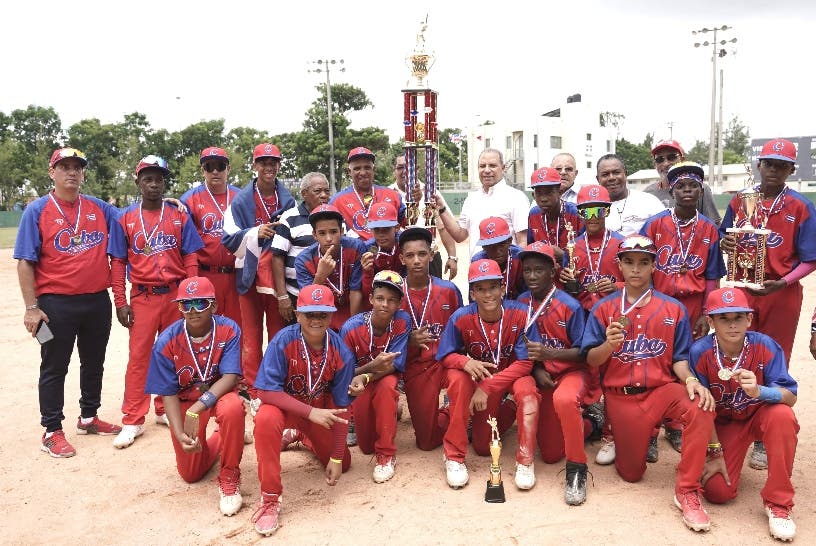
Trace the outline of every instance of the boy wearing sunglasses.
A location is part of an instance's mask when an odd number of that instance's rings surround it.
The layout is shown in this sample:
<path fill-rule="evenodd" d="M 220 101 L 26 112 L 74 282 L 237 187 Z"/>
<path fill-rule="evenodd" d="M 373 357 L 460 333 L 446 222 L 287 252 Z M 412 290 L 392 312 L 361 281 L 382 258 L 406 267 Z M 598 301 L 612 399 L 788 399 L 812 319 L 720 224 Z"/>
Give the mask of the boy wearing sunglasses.
<path fill-rule="evenodd" d="M 530 341 L 541 341 L 536 324 L 527 329 L 527 306 L 504 297 L 504 278 L 495 260 L 483 259 L 470 264 L 468 277 L 473 303 L 456 311 L 446 325 L 436 357 L 448 370 L 448 389 L 450 422 L 444 437 L 444 460 L 448 485 L 455 489 L 463 487 L 469 478 L 465 462 L 468 440 L 468 421 L 472 416 L 472 443 L 474 451 L 481 456 L 490 455 L 491 429 L 487 421 L 490 416 L 497 419 L 499 433 L 503 434 L 517 419 L 519 447 L 516 452 L 515 484 L 521 490 L 531 489 L 535 484 L 534 457 L 540 398 L 531 372 L 532 368 L 525 342 L 525 330 Z M 509 393 L 513 395 L 515 404 L 504 396 Z"/>
<path fill-rule="evenodd" d="M 163 200 L 167 177 L 170 173 L 166 159 L 151 155 L 140 160 L 135 170 L 136 180 L 142 199 L 124 210 L 118 221 L 112 228 L 107 251 L 111 255 L 112 287 L 118 322 L 129 329 L 129 352 L 122 409 L 122 430 L 113 441 L 114 446 L 121 449 L 130 446 L 144 431 L 145 416 L 149 410 L 150 395 L 145 393 L 145 382 L 148 374 L 150 353 L 157 335 L 179 319 L 178 305 L 172 298 L 180 282 L 185 278 L 197 276 L 198 264 L 197 251 L 204 246 L 191 218 Z M 160 398 L 154 400 L 157 424 L 169 424 Z M 131 284 L 130 303 L 125 294 L 126 268 Z"/>
<path fill-rule="evenodd" d="M 521 260 L 517 257 L 523 249 L 513 243 L 513 238 L 507 221 L 500 217 L 487 217 L 479 223 L 480 237 L 477 243 L 482 249 L 471 257 L 471 263 L 481 260 L 488 259 L 493 261 L 498 265 L 503 276 L 504 296 L 508 299 L 514 299 L 527 289 L 522 273 Z"/>
<path fill-rule="evenodd" d="M 678 420 L 683 424 L 683 446 L 674 489 L 674 503 L 681 511 L 685 525 L 694 531 L 708 531 L 711 521 L 702 506 L 700 478 L 705 462 L 705 450 L 713 427 L 714 401 L 710 392 L 698 381 L 689 368 L 688 355 L 691 339 L 691 332 L 686 311 L 679 302 L 653 289 L 651 279 L 655 268 L 656 248 L 650 239 L 641 235 L 630 235 L 622 242 L 618 252 L 619 266 L 625 283 L 623 289 L 600 300 L 591 310 L 584 333 L 581 350 L 590 366 L 603 368 L 602 384 L 607 414 L 615 434 L 615 468 L 625 481 L 635 482 L 641 479 L 646 469 L 646 458 L 653 429 L 666 418 Z"/>
<path fill-rule="evenodd" d="M 280 451 L 291 442 L 283 442 L 284 433 L 293 440 L 301 440 L 306 448 L 313 452 L 325 468 L 326 483 L 331 486 L 336 485 L 342 473 L 350 468 L 351 456 L 345 442 L 348 427 L 347 408 L 351 402 L 349 390 L 355 367 L 355 358 L 340 336 L 328 327 L 336 310 L 333 292 L 323 285 L 305 285 L 299 291 L 296 311 L 297 323 L 283 328 L 269 344 L 260 367 L 256 383 L 262 403 L 255 417 L 255 435 L 261 498 L 253 519 L 256 531 L 265 536 L 273 534 L 278 526 L 282 492 Z"/>
<path fill-rule="evenodd" d="M 399 258 L 399 249 L 397 241 L 398 222 L 396 209 L 388 202 L 379 202 L 372 205 L 369 209 L 367 224 L 373 235 L 365 244 L 366 251 L 361 257 L 361 263 L 363 271 L 362 291 L 363 295 L 363 304 L 366 309 L 370 309 L 369 300 L 372 290 L 372 282 L 376 273 L 387 270 L 398 271 L 402 270 Z"/>
<path fill-rule="evenodd" d="M 373 473 L 374 483 L 383 483 L 393 477 L 396 463 L 396 434 L 398 399 L 399 394 L 397 390 L 398 374 L 405 370 L 408 340 L 411 329 L 410 316 L 400 308 L 403 295 L 403 278 L 395 271 L 383 270 L 374 275 L 372 291 L 369 297 L 372 310 L 352 317 L 343 325 L 340 335 L 356 358 L 355 377 L 351 384 L 351 394 L 356 397 L 352 407 L 357 444 L 364 455 L 374 453 L 377 461 Z"/>
<path fill-rule="evenodd" d="M 799 426 L 792 408 L 797 399 L 797 382 L 789 375 L 782 351 L 778 343 L 763 333 L 748 331 L 753 315 L 746 295 L 740 288 L 723 288 L 711 292 L 706 300 L 707 318 L 714 333 L 695 342 L 690 350 L 690 366 L 702 384 L 710 389 L 716 402 L 716 419 L 707 452 L 707 459 L 703 476 L 704 495 L 709 502 L 724 503 L 737 497 L 741 474 L 747 450 L 754 440 L 762 440 L 767 447 L 768 475 L 761 493 L 772 536 L 783 541 L 793 540 L 797 529 L 790 515 L 794 502 L 794 489 L 791 480 Z"/>
<path fill-rule="evenodd" d="M 556 252 L 556 258 L 560 261 L 568 240 L 568 224 L 576 237 L 583 231 L 584 227 L 577 210 L 575 204 L 562 200 L 560 190 L 562 181 L 559 171 L 550 167 L 542 167 L 533 172 L 531 176 L 531 187 L 536 204 L 530 209 L 528 222 L 527 243 L 541 241 L 553 247 Z"/>
<path fill-rule="evenodd" d="M 206 277 L 190 277 L 180 283 L 175 301 L 183 318 L 175 322 L 160 334 L 152 350 L 145 391 L 162 397 L 168 419 L 179 475 L 188 483 L 198 482 L 220 457 L 220 466 L 217 479 L 220 499 L 219 507 L 222 515 L 231 516 L 238 512 L 243 504 L 240 489 L 240 466 L 243 450 L 245 408 L 235 389 L 241 376 L 240 361 L 240 328 L 229 318 L 214 313 L 218 310 L 214 285 Z M 207 438 L 207 427 L 211 416 L 219 428 Z"/>
<path fill-rule="evenodd" d="M 406 270 L 405 285 L 405 296 L 402 301 L 402 309 L 411 315 L 411 333 L 404 375 L 404 387 L 417 447 L 428 452 L 440 446 L 449 421 L 448 408 L 439 408 L 439 394 L 446 384 L 447 371 L 435 357 L 443 329 L 454 312 L 462 306 L 462 298 L 458 288 L 450 281 L 430 275 L 433 237 L 429 230 L 419 227 L 412 227 L 403 231 L 399 237 L 400 259 Z"/>
<path fill-rule="evenodd" d="M 215 288 L 218 312 L 241 325 L 241 314 L 235 276 L 235 257 L 221 242 L 223 232 L 225 212 L 241 189 L 229 184 L 230 160 L 224 149 L 217 147 L 207 147 L 200 153 L 200 165 L 204 183 L 186 192 L 180 199 L 187 209 L 204 243 L 204 247 L 198 251 L 199 274 L 209 279 Z"/>

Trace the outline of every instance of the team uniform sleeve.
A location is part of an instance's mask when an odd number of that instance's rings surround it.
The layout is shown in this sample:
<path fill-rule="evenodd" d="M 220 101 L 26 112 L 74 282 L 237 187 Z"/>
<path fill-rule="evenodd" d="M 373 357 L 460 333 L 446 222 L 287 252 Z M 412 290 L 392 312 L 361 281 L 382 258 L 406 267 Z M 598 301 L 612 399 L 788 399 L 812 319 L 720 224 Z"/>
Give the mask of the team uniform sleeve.
<path fill-rule="evenodd" d="M 287 337 L 285 333 L 284 334 L 275 336 L 268 346 L 260 365 L 255 383 L 255 387 L 262 390 L 271 391 L 284 391 L 285 382 L 288 372 L 288 365 L 285 353 L 285 349 L 287 344 Z"/>
<path fill-rule="evenodd" d="M 689 350 L 691 345 L 692 337 L 691 329 L 689 319 L 685 308 L 681 308 L 681 320 L 675 325 L 672 361 L 673 363 L 685 360 L 687 361 L 689 357 Z"/>
<path fill-rule="evenodd" d="M 801 262 L 809 262 L 816 261 L 816 207 L 809 201 L 806 205 L 807 216 L 804 220 L 797 223 L 797 228 L 795 240 L 797 256 Z"/>
<path fill-rule="evenodd" d="M 127 261 L 128 255 L 128 243 L 126 235 L 120 221 L 117 221 L 112 224 L 108 242 L 108 248 L 107 253 L 112 257 Z"/>
<path fill-rule="evenodd" d="M 343 362 L 343 366 L 336 373 L 332 381 L 331 387 L 332 397 L 335 404 L 340 408 L 344 408 L 350 405 L 352 401 L 348 392 L 350 384 L 354 376 L 356 361 L 354 354 L 340 339 L 334 344 L 337 349 L 337 355 Z"/>
<path fill-rule="evenodd" d="M 439 344 L 436 357 L 446 368 L 462 369 L 470 358 L 464 354 L 462 354 L 458 351 L 464 351 L 464 343 L 459 330 L 456 324 L 457 314 L 453 313 L 443 331 Z"/>
<path fill-rule="evenodd" d="M 165 355 L 162 351 L 166 345 L 162 341 L 161 336 L 152 349 L 148 372 L 147 380 L 145 386 L 145 393 L 164 396 L 170 396 L 178 394 L 179 388 L 175 366 L 172 360 Z"/>
<path fill-rule="evenodd" d="M 720 250 L 719 238 L 719 233 L 716 229 L 716 226 L 713 226 L 712 240 L 709 246 L 707 263 L 705 273 L 705 279 L 710 280 L 720 280 L 726 273 L 726 268 L 722 253 Z"/>
<path fill-rule="evenodd" d="M 394 367 L 401 373 L 405 371 L 406 362 L 408 350 L 408 344 L 410 332 L 410 327 L 411 321 L 410 317 L 405 314 L 405 316 L 399 318 L 405 325 L 404 332 L 394 337 L 392 343 L 389 347 L 389 352 L 397 352 L 401 353 L 394 359 Z"/>
<path fill-rule="evenodd" d="M 592 349 L 603 344 L 606 340 L 606 325 L 599 320 L 597 311 L 601 302 L 597 302 L 590 312 L 586 320 L 585 327 L 581 341 L 581 354 L 585 357 L 588 352 Z"/>
<path fill-rule="evenodd" d="M 586 315 L 584 310 L 580 305 L 576 308 L 570 310 L 573 311 L 567 321 L 567 334 L 572 343 L 570 348 L 581 348 L 583 337 L 586 325 Z"/>
<path fill-rule="evenodd" d="M 312 254 L 311 247 L 300 253 L 296 258 L 295 262 L 296 278 L 299 288 L 303 288 L 306 286 L 314 283 L 314 275 L 309 272 L 306 265 Z"/>
<path fill-rule="evenodd" d="M 352 267 L 349 283 L 349 290 L 361 290 L 362 286 L 363 272 L 360 258 L 365 251 L 365 243 L 361 240 L 358 239 L 353 242 L 357 248 L 358 254 L 357 258 Z"/>
<path fill-rule="evenodd" d="M 192 219 L 189 215 L 184 215 L 182 222 L 183 222 L 182 231 L 182 241 L 180 247 L 181 255 L 187 255 L 196 253 L 199 249 L 203 248 L 204 244 L 196 228 Z"/>
<path fill-rule="evenodd" d="M 235 323 L 232 327 L 235 334 L 227 341 L 223 351 L 219 365 L 219 370 L 221 374 L 234 374 L 242 376 L 241 359 L 241 330 Z"/>
<path fill-rule="evenodd" d="M 710 388 L 710 383 L 709 379 L 698 367 L 702 357 L 710 344 L 710 336 L 704 336 L 703 338 L 694 342 L 690 348 L 688 362 L 690 370 L 705 388 Z"/>
<path fill-rule="evenodd" d="M 784 388 L 797 396 L 798 384 L 789 374 L 784 358 L 784 353 L 780 345 L 775 340 L 765 335 L 761 342 L 765 345 L 772 356 L 771 360 L 766 365 L 764 371 L 764 386 Z"/>
<path fill-rule="evenodd" d="M 39 260 L 39 255 L 41 251 L 42 243 L 39 227 L 39 218 L 42 212 L 43 206 L 35 206 L 29 205 L 24 211 L 19 226 L 15 244 L 13 258 L 36 262 Z"/>

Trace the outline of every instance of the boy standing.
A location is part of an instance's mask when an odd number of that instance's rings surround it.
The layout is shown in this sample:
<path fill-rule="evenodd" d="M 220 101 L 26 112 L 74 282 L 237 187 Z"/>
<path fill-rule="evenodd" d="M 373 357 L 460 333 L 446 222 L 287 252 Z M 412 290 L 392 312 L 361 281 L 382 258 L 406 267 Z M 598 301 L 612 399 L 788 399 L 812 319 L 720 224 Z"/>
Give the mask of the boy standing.
<path fill-rule="evenodd" d="M 768 476 L 761 494 L 769 522 L 770 533 L 775 538 L 786 541 L 794 539 L 796 528 L 790 514 L 794 501 L 794 490 L 791 479 L 799 427 L 792 408 L 797 398 L 797 382 L 789 375 L 780 346 L 767 335 L 747 330 L 753 318 L 753 311 L 744 292 L 737 288 L 722 288 L 710 293 L 706 302 L 707 318 L 714 333 L 695 342 L 690 351 L 690 367 L 702 384 L 710 390 L 716 403 L 717 414 L 707 453 L 708 457 L 703 475 L 704 495 L 711 503 L 723 503 L 736 498 L 746 453 L 753 440 L 762 440 L 767 447 Z"/>
<path fill-rule="evenodd" d="M 240 329 L 234 321 L 222 315 L 213 314 L 217 311 L 216 291 L 212 283 L 206 277 L 193 277 L 183 280 L 179 286 L 176 301 L 183 317 L 161 333 L 153 347 L 145 392 L 162 396 L 167 416 L 179 474 L 188 483 L 199 482 L 220 456 L 218 484 L 220 498 L 219 507 L 222 515 L 231 516 L 238 512 L 243 504 L 240 490 L 240 470 L 244 441 L 244 405 L 234 390 L 241 376 L 240 361 Z M 207 425 L 212 416 L 219 428 L 206 438 Z"/>
<path fill-rule="evenodd" d="M 489 217 L 479 222 L 480 238 L 476 244 L 483 249 L 472 256 L 471 263 L 480 260 L 488 259 L 497 263 L 503 276 L 505 291 L 504 296 L 508 299 L 516 299 L 518 295 L 526 290 L 521 268 L 521 262 L 518 256 L 522 249 L 514 244 L 508 223 L 501 217 Z"/>

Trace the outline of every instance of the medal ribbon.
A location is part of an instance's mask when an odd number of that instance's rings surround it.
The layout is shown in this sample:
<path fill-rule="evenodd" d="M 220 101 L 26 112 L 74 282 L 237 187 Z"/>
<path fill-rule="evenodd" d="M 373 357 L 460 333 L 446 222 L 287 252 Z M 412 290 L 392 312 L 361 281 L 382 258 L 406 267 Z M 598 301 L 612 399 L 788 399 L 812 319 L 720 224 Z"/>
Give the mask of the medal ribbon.
<path fill-rule="evenodd" d="M 343 264 L 343 248 L 341 243 L 339 254 L 339 275 L 338 273 L 339 281 L 339 287 L 332 282 L 328 276 L 326 281 L 329 285 L 337 294 L 339 299 L 343 294 L 343 287 L 344 289 L 343 276 L 344 271 Z"/>
<path fill-rule="evenodd" d="M 596 282 L 600 275 L 600 269 L 604 251 L 611 237 L 611 232 L 605 228 L 604 231 L 604 235 L 602 239 L 602 243 L 599 250 L 592 250 L 589 246 L 589 239 L 588 235 L 585 235 L 585 245 L 590 273 L 591 282 Z M 599 254 L 597 263 L 597 267 L 593 266 L 592 253 L 596 252 Z"/>
<path fill-rule="evenodd" d="M 261 206 L 266 213 L 269 223 L 273 222 L 272 218 L 272 214 L 269 210 L 258 187 L 257 180 L 254 183 L 255 192 L 260 201 Z M 277 186 L 276 186 L 274 191 L 275 199 L 276 206 L 280 207 L 278 195 Z M 229 192 L 229 188 L 227 191 Z"/>
<path fill-rule="evenodd" d="M 372 320 L 372 313 L 373 312 L 369 311 L 366 316 L 366 322 L 368 326 L 369 338 L 369 358 L 374 359 L 372 355 L 374 347 L 374 334 Z M 394 320 L 392 319 L 389 324 L 387 328 L 388 337 L 383 348 L 382 348 L 381 352 L 387 352 L 388 347 L 392 339 L 392 331 Z"/>
<path fill-rule="evenodd" d="M 508 255 L 505 274 L 505 296 L 510 297 L 511 291 L 510 276 L 512 264 L 512 257 L 508 249 Z"/>
<path fill-rule="evenodd" d="M 720 370 L 729 370 L 731 374 L 741 368 L 747 355 L 749 344 L 747 335 L 745 336 L 743 346 L 737 358 L 736 363 L 732 368 L 728 368 L 723 364 L 716 334 L 712 334 L 713 342 L 713 347 L 719 371 Z M 720 379 L 724 379 L 721 376 Z"/>
<path fill-rule="evenodd" d="M 621 315 L 625 316 L 633 309 L 637 307 L 640 302 L 644 300 L 648 296 L 652 293 L 652 288 L 650 288 L 639 297 L 632 305 L 625 309 L 626 295 L 626 289 L 624 288 L 622 292 L 620 307 Z"/>
<path fill-rule="evenodd" d="M 307 374 L 308 396 L 311 399 L 317 386 L 318 386 L 322 377 L 328 360 L 329 344 L 329 335 L 327 330 L 324 344 L 324 348 L 322 360 L 320 363 L 320 369 L 317 378 L 313 381 L 313 370 L 312 363 L 308 347 L 301 331 L 301 342 L 304 352 L 307 365 Z"/>
<path fill-rule="evenodd" d="M 150 242 L 153 238 L 158 230 L 161 224 L 163 219 L 163 215 L 165 208 L 165 203 L 162 199 L 162 202 L 159 219 L 156 225 L 148 236 L 143 216 L 142 202 L 140 202 L 139 207 L 139 217 L 141 224 L 142 232 L 145 237 L 145 246 L 150 247 Z"/>
<path fill-rule="evenodd" d="M 786 185 L 772 203 L 770 208 L 766 209 L 761 198 L 758 201 L 759 206 L 763 213 L 764 218 L 760 227 L 764 229 L 770 216 L 780 211 L 784 208 L 784 202 L 788 187 Z"/>
<path fill-rule="evenodd" d="M 547 243 L 554 247 L 559 246 L 560 231 L 561 223 L 561 218 L 563 211 L 564 204 L 562 200 L 560 204 L 559 212 L 557 216 L 555 230 L 555 242 L 553 243 L 550 237 L 550 232 L 549 227 L 548 218 L 547 214 L 542 211 L 542 221 L 544 225 L 545 231 L 547 238 Z"/>
<path fill-rule="evenodd" d="M 369 211 L 376 198 L 376 191 L 373 187 L 371 197 L 367 206 L 364 201 L 364 200 L 357 191 L 355 187 L 352 184 L 352 189 L 360 204 L 367 219 Z"/>
<path fill-rule="evenodd" d="M 532 308 L 533 298 L 531 293 L 530 301 L 528 303 L 527 319 L 525 329 L 525 333 L 529 332 L 530 328 L 536 321 L 539 316 L 549 305 L 553 297 L 556 290 L 556 286 L 553 286 L 542 302 L 538 307 L 534 314 L 532 314 Z"/>
<path fill-rule="evenodd" d="M 67 224 L 72 234 L 72 238 L 77 236 L 79 231 L 79 227 L 81 216 L 81 206 L 82 200 L 81 195 L 78 196 L 77 215 L 76 221 L 74 226 L 71 226 L 71 223 L 62 209 L 54 196 L 53 191 L 48 195 L 60 214 Z"/>
<path fill-rule="evenodd" d="M 692 221 L 685 223 L 684 226 L 691 224 L 691 230 L 688 242 L 684 249 L 683 244 L 683 239 L 680 219 L 676 215 L 674 209 L 671 210 L 671 216 L 676 228 L 676 234 L 679 248 L 681 261 L 681 267 L 687 267 L 687 261 L 690 250 L 695 237 L 696 229 L 699 217 L 699 213 L 695 209 L 695 215 Z"/>
<path fill-rule="evenodd" d="M 480 316 L 478 316 L 480 327 L 489 350 L 491 354 L 491 359 L 498 368 L 500 360 L 500 352 L 502 335 L 503 329 L 504 309 L 502 306 L 502 312 L 499 324 L 499 331 L 497 340 L 495 354 L 493 350 L 483 322 Z"/>
<path fill-rule="evenodd" d="M 432 289 L 432 279 L 429 275 L 428 292 L 423 303 L 422 312 L 419 321 L 417 321 L 415 310 L 410 297 L 407 278 L 404 283 L 405 287 L 405 296 L 407 299 L 415 330 L 421 328 L 425 318 Z"/>
<path fill-rule="evenodd" d="M 206 190 L 222 218 L 224 217 L 224 211 L 222 211 L 220 206 L 216 200 L 213 193 L 210 190 L 205 183 L 204 185 Z M 229 207 L 230 203 L 230 195 L 229 186 L 227 186 L 226 196 L 226 200 L 225 209 Z M 262 204 L 264 204 L 265 209 L 265 203 L 261 200 Z M 268 209 L 267 212 L 268 215 Z"/>
<path fill-rule="evenodd" d="M 185 326 L 184 331 L 188 348 L 192 357 L 194 366 L 202 382 L 206 382 L 209 381 L 213 365 L 212 361 L 215 337 L 215 329 L 216 327 L 214 317 L 212 319 L 210 335 L 211 337 L 206 364 L 203 373 L 199 365 L 196 353 L 193 349 L 191 337 Z"/>

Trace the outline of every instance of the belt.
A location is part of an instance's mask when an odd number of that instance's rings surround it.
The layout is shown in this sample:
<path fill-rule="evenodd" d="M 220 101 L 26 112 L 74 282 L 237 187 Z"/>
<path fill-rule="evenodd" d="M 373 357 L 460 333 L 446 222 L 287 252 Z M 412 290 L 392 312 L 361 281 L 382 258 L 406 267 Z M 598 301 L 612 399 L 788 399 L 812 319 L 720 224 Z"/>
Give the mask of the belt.
<path fill-rule="evenodd" d="M 626 386 L 622 387 L 607 387 L 606 389 L 616 394 L 631 395 L 635 395 L 644 393 L 650 390 L 646 387 L 632 386 Z"/>
<path fill-rule="evenodd" d="M 147 292 L 152 294 L 157 295 L 167 294 L 171 292 L 171 287 L 168 285 L 148 286 L 146 285 L 137 285 L 136 287 L 139 292 Z"/>
<path fill-rule="evenodd" d="M 212 266 L 203 264 L 199 264 L 198 266 L 200 270 L 204 271 L 221 273 L 225 274 L 234 273 L 235 269 L 233 266 Z"/>

